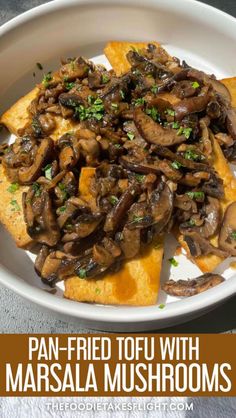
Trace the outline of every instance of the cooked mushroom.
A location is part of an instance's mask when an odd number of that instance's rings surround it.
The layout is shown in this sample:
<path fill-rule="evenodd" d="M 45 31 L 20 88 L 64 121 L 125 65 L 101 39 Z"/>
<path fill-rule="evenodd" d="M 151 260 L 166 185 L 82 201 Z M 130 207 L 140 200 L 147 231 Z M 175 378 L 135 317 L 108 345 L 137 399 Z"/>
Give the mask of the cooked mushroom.
<path fill-rule="evenodd" d="M 187 231 L 186 231 L 184 236 L 184 240 L 185 240 L 188 246 L 191 256 L 196 257 L 197 257 L 204 254 L 204 255 L 213 254 L 217 256 L 222 258 L 222 259 L 228 256 L 230 254 L 226 251 L 224 251 L 214 246 L 206 239 L 199 234 L 199 233 L 191 231 L 191 229 Z"/>
<path fill-rule="evenodd" d="M 53 148 L 53 142 L 51 138 L 44 138 L 41 143 L 37 150 L 37 151 L 34 162 L 33 163 L 30 167 L 22 167 L 20 168 L 18 173 L 19 181 L 21 184 L 29 184 L 33 182 L 38 178 L 40 174 L 42 169 L 47 163 L 52 154 Z"/>
<path fill-rule="evenodd" d="M 181 143 L 186 141 L 186 137 L 182 134 L 178 135 L 178 131 L 174 129 L 167 127 L 163 127 L 158 123 L 154 122 L 154 120 L 149 116 L 142 111 L 141 108 L 136 108 L 134 112 L 134 121 L 136 126 L 140 133 L 143 137 L 148 143 L 156 144 L 166 146 L 170 146 Z"/>
<path fill-rule="evenodd" d="M 231 255 L 235 256 L 236 254 L 236 202 L 232 202 L 227 208 L 225 212 L 220 232 L 219 237 L 219 247 L 226 251 Z"/>
<path fill-rule="evenodd" d="M 202 223 L 199 227 L 194 224 L 193 218 L 191 218 L 193 222 L 192 221 L 193 224 L 190 228 L 189 221 L 185 224 L 180 225 L 180 230 L 184 235 L 186 227 L 189 230 L 194 231 L 200 234 L 203 238 L 208 238 L 214 235 L 218 231 L 220 223 L 220 204 L 218 200 L 218 199 L 208 196 L 207 198 L 207 202 L 204 206 L 202 210 L 203 214 L 202 215 Z"/>
<path fill-rule="evenodd" d="M 40 193 L 41 196 L 35 197 L 36 191 L 31 188 L 27 193 L 23 193 L 23 206 L 24 216 L 27 227 L 27 231 L 30 236 L 36 241 L 40 243 L 45 244 L 51 247 L 55 246 L 58 242 L 60 238 L 60 231 L 56 219 L 52 206 L 52 202 L 47 191 L 43 189 Z"/>
<path fill-rule="evenodd" d="M 190 98 L 186 98 L 181 101 L 173 106 L 173 108 L 175 112 L 175 116 L 176 120 L 181 121 L 184 117 L 185 116 L 192 113 L 198 113 L 204 110 L 206 107 L 210 99 L 210 95 L 209 90 L 208 88 L 202 88 L 202 89 L 199 95 L 195 97 L 195 96 Z"/>
<path fill-rule="evenodd" d="M 201 293 L 222 283 L 225 279 L 221 275 L 217 274 L 210 273 L 206 273 L 194 279 L 173 281 L 175 280 L 168 280 L 161 288 L 168 294 L 172 296 L 183 297 L 189 297 Z"/>
<path fill-rule="evenodd" d="M 121 196 L 117 203 L 107 216 L 104 227 L 104 231 L 107 232 L 115 232 L 119 226 L 128 209 L 129 209 L 137 195 L 140 191 L 140 185 L 138 184 L 131 184 L 131 185 Z"/>

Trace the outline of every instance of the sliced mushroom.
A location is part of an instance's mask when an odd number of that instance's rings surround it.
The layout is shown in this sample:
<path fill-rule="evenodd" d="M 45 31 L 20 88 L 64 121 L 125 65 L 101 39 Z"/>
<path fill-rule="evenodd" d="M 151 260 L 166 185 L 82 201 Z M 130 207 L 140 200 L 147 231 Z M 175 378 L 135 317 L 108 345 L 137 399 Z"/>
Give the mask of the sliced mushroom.
<path fill-rule="evenodd" d="M 41 196 L 35 199 L 35 192 L 31 188 L 27 193 L 23 193 L 22 200 L 23 198 L 23 208 L 24 216 L 27 227 L 27 231 L 31 238 L 40 243 L 47 245 L 51 247 L 55 246 L 58 242 L 60 238 L 60 232 L 52 206 L 52 202 L 47 191 L 42 189 Z"/>
<path fill-rule="evenodd" d="M 226 251 L 231 255 L 235 256 L 236 254 L 236 202 L 232 202 L 227 208 L 225 212 L 219 236 L 219 247 Z"/>
<path fill-rule="evenodd" d="M 154 122 L 154 120 L 149 116 L 142 111 L 141 108 L 136 108 L 134 112 L 134 121 L 137 128 L 144 139 L 149 143 L 161 145 L 166 146 L 170 146 L 181 143 L 186 141 L 186 137 L 183 135 L 178 135 L 177 130 L 167 127 L 163 127 L 158 123 Z"/>
<path fill-rule="evenodd" d="M 115 232 L 119 226 L 126 213 L 134 201 L 137 195 L 140 191 L 140 185 L 138 184 L 132 184 L 121 196 L 118 202 L 108 214 L 105 222 L 104 229 L 105 232 Z"/>
<path fill-rule="evenodd" d="M 214 235 L 218 230 L 220 223 L 221 218 L 220 209 L 220 205 L 219 200 L 209 196 L 207 198 L 207 202 L 204 206 L 202 212 L 203 210 L 203 214 L 202 218 L 203 222 L 202 225 L 189 227 L 189 223 L 188 221 L 186 225 L 184 224 L 180 225 L 180 232 L 184 234 L 185 232 L 186 227 L 192 231 L 199 233 L 202 237 L 207 238 L 208 238 Z"/>
<path fill-rule="evenodd" d="M 208 88 L 202 88 L 202 90 L 198 96 L 184 99 L 178 103 L 172 106 L 175 112 L 175 116 L 176 120 L 180 121 L 187 115 L 193 113 L 198 113 L 204 110 L 206 107 L 210 99 L 210 95 L 209 90 Z"/>
<path fill-rule="evenodd" d="M 192 257 L 197 257 L 201 255 L 205 256 L 209 254 L 213 254 L 223 259 L 227 257 L 228 257 L 229 253 L 218 248 L 214 246 L 206 239 L 196 232 L 192 232 L 191 230 L 185 232 L 184 239 L 186 242 L 188 246 L 190 253 Z"/>
<path fill-rule="evenodd" d="M 43 167 L 46 165 L 52 155 L 53 149 L 53 142 L 51 138 L 44 138 L 38 147 L 34 162 L 30 167 L 22 167 L 20 168 L 18 173 L 19 181 L 21 184 L 29 184 L 35 181 L 39 176 Z"/>
<path fill-rule="evenodd" d="M 221 275 L 209 273 L 206 273 L 194 279 L 173 281 L 175 280 L 168 280 L 161 288 L 168 294 L 172 296 L 183 297 L 189 297 L 201 293 L 222 283 L 225 279 Z"/>
<path fill-rule="evenodd" d="M 224 193 L 223 180 L 216 175 L 215 173 L 211 173 L 210 175 L 210 179 L 204 182 L 202 186 L 202 191 L 208 195 L 214 197 L 218 199 L 223 199 L 224 197 Z"/>

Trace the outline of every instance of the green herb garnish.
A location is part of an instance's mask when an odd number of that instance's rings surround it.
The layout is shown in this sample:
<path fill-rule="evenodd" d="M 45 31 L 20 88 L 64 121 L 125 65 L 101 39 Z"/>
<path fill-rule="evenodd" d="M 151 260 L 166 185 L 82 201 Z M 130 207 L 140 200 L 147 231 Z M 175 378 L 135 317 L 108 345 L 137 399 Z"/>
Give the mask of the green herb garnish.
<path fill-rule="evenodd" d="M 173 161 L 175 162 L 172 162 L 171 166 L 175 169 L 179 169 L 183 166 L 182 165 L 180 162 L 176 161 Z"/>
<path fill-rule="evenodd" d="M 70 82 L 64 81 L 64 85 L 66 89 L 66 90 L 70 90 L 75 87 L 75 82 Z"/>
<path fill-rule="evenodd" d="M 160 117 L 160 115 L 155 107 L 151 107 L 151 108 L 146 109 L 146 114 L 150 116 L 155 122 L 161 122 Z"/>
<path fill-rule="evenodd" d="M 125 99 L 125 94 L 123 90 L 120 90 L 120 95 L 123 100 Z"/>
<path fill-rule="evenodd" d="M 93 118 L 100 120 L 103 118 L 104 110 L 104 106 L 102 100 L 99 98 L 96 99 L 91 96 L 90 95 L 88 99 L 91 106 L 87 108 L 86 108 L 82 105 L 75 107 L 75 116 L 79 118 L 81 121 L 86 119 Z"/>
<path fill-rule="evenodd" d="M 142 183 L 145 178 L 145 175 L 139 174 L 135 174 L 135 179 L 136 177 L 137 181 L 141 183 L 141 181 Z"/>
<path fill-rule="evenodd" d="M 172 122 L 171 125 L 173 129 L 179 129 L 180 126 L 178 122 Z"/>
<path fill-rule="evenodd" d="M 77 274 L 80 278 L 84 279 L 82 278 L 86 278 L 87 274 L 86 275 L 86 270 L 82 268 L 78 270 L 78 274 Z"/>
<path fill-rule="evenodd" d="M 192 86 L 195 90 L 196 89 L 200 87 L 200 84 L 196 81 L 195 80 L 192 84 Z"/>
<path fill-rule="evenodd" d="M 133 100 L 133 103 L 135 107 L 144 105 L 145 103 L 145 99 L 143 98 L 140 98 Z"/>
<path fill-rule="evenodd" d="M 66 207 L 67 206 L 62 206 L 58 209 L 59 211 L 59 212 L 63 213 L 64 211 L 65 213 Z"/>
<path fill-rule="evenodd" d="M 13 194 L 14 193 L 19 189 L 19 184 L 15 182 L 13 183 L 8 187 L 7 191 Z"/>
<path fill-rule="evenodd" d="M 153 85 L 151 88 L 151 92 L 155 94 L 157 94 L 158 90 L 158 86 L 157 85 Z"/>
<path fill-rule="evenodd" d="M 145 218 L 142 216 L 138 216 L 134 215 L 133 218 L 132 222 L 140 222 Z"/>
<path fill-rule="evenodd" d="M 41 63 L 37 62 L 36 64 L 39 70 L 43 70 L 43 67 Z"/>
<path fill-rule="evenodd" d="M 129 132 L 128 131 L 127 136 L 129 139 L 129 140 L 133 140 L 135 138 L 135 134 L 131 132 Z"/>
<path fill-rule="evenodd" d="M 169 109 L 166 109 L 166 114 L 170 116 L 175 116 L 175 111 L 171 109 L 167 108 Z"/>
<path fill-rule="evenodd" d="M 96 287 L 95 292 L 98 296 L 101 292 L 101 289 L 97 288 Z"/>
<path fill-rule="evenodd" d="M 62 193 L 62 199 L 65 200 L 66 200 L 68 194 L 66 188 L 65 184 L 60 182 L 59 181 L 58 185 L 57 185 Z"/>
<path fill-rule="evenodd" d="M 41 190 L 41 186 L 36 182 L 32 184 L 32 188 L 35 193 L 35 197 L 39 197 L 40 196 L 42 191 Z"/>
<path fill-rule="evenodd" d="M 116 205 L 119 200 L 115 195 L 111 195 L 109 198 L 109 200 L 112 205 Z"/>
<path fill-rule="evenodd" d="M 18 200 L 14 200 L 14 199 L 10 201 L 10 204 L 14 207 L 10 210 L 15 211 L 20 211 L 20 207 L 17 201 Z"/>
<path fill-rule="evenodd" d="M 179 263 L 178 264 L 177 259 L 176 261 L 174 257 L 173 257 L 169 259 L 170 264 L 175 267 L 177 267 Z"/>
<path fill-rule="evenodd" d="M 231 239 L 236 240 L 236 231 L 233 231 L 230 235 Z"/>
<path fill-rule="evenodd" d="M 102 83 L 104 84 L 108 83 L 110 79 L 108 75 L 106 74 L 102 74 Z"/>
<path fill-rule="evenodd" d="M 165 304 L 161 304 L 157 307 L 160 309 L 164 309 L 165 308 Z"/>
<path fill-rule="evenodd" d="M 50 86 L 49 85 L 50 80 L 51 81 L 53 77 L 52 76 L 52 71 L 49 71 L 48 73 L 44 75 L 42 82 L 42 84 L 46 87 Z"/>
<path fill-rule="evenodd" d="M 118 104 L 116 103 L 112 103 L 111 106 L 113 109 L 117 109 L 118 108 Z"/>
<path fill-rule="evenodd" d="M 178 136 L 182 135 L 183 133 L 185 137 L 187 139 L 189 139 L 190 136 L 192 132 L 192 128 L 188 128 L 180 127 L 177 133 Z"/>
<path fill-rule="evenodd" d="M 195 192 L 187 192 L 186 194 L 192 199 L 201 199 L 201 200 L 205 198 L 205 193 L 202 191 L 197 191 Z"/>
<path fill-rule="evenodd" d="M 45 174 L 45 178 L 49 180 L 52 180 L 52 166 L 53 165 L 49 164 L 43 168 L 43 170 Z"/>

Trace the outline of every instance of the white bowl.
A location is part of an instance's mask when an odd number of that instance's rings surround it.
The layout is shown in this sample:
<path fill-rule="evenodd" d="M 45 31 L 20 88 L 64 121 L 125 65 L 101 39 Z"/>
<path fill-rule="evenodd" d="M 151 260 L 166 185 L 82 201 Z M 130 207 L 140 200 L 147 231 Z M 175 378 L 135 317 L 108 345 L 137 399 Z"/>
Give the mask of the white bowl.
<path fill-rule="evenodd" d="M 42 63 L 46 71 L 57 68 L 61 56 L 73 56 L 81 54 L 87 57 L 95 57 L 99 61 L 104 60 L 101 56 L 104 46 L 108 40 L 158 40 L 173 54 L 202 69 L 214 74 L 219 78 L 234 76 L 236 72 L 235 44 L 236 40 L 236 19 L 209 6 L 192 0 L 118 0 L 114 1 L 104 0 L 56 0 L 32 10 L 3 25 L 0 30 L 1 70 L 0 85 L 1 97 L 0 102 L 1 112 L 34 86 L 35 82 L 40 81 L 42 74 L 36 67 L 37 62 Z M 157 329 L 189 320 L 205 312 L 236 293 L 236 280 L 234 271 L 226 266 L 228 262 L 219 268 L 227 280 L 220 285 L 199 295 L 183 300 L 167 297 L 165 309 L 159 309 L 158 305 L 149 307 L 121 307 L 101 306 L 75 302 L 63 299 L 61 289 L 55 295 L 45 291 L 40 279 L 34 274 L 32 262 L 26 253 L 16 247 L 6 232 L 1 229 L 0 256 L 0 282 L 24 297 L 40 305 L 45 309 L 50 309 L 91 328 L 97 329 L 123 331 L 135 331 Z M 197 269 L 182 256 L 178 269 L 171 269 L 171 275 L 177 276 L 196 275 Z M 169 269 L 163 267 L 162 280 L 168 279 Z M 160 292 L 159 303 L 164 301 L 164 294 Z M 36 79 L 32 76 L 36 71 Z"/>

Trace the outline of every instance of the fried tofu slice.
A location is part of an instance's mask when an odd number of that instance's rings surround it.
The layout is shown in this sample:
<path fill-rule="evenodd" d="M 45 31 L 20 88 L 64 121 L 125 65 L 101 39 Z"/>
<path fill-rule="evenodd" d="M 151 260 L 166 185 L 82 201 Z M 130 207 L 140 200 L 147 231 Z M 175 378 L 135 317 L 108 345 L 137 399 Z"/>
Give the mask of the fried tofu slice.
<path fill-rule="evenodd" d="M 31 122 L 31 116 L 28 109 L 32 101 L 37 98 L 40 90 L 36 87 L 26 95 L 22 97 L 5 112 L 0 118 L 0 124 L 4 125 L 8 129 L 10 133 L 20 136 Z M 55 114 L 54 119 L 56 124 L 54 131 L 49 136 L 54 140 L 56 140 L 65 133 L 71 131 L 75 130 L 79 128 L 79 123 L 70 119 L 65 119 Z"/>
<path fill-rule="evenodd" d="M 32 245 L 33 241 L 28 235 L 26 230 L 26 226 L 24 220 L 22 205 L 22 193 L 28 189 L 22 186 L 12 194 L 9 190 L 11 184 L 5 175 L 3 166 L 0 163 L 0 191 L 1 201 L 0 222 L 4 225 L 15 241 L 17 246 L 23 248 L 28 248 Z"/>
<path fill-rule="evenodd" d="M 228 206 L 232 203 L 236 201 L 236 180 L 224 155 L 219 144 L 215 138 L 214 140 L 213 146 L 214 158 L 214 167 L 219 176 L 223 181 L 225 196 L 224 200 L 220 202 L 222 213 L 223 214 Z M 183 239 L 183 235 L 177 233 L 177 238 L 182 247 L 186 250 L 188 257 L 192 259 L 198 266 L 203 272 L 212 272 L 223 260 L 223 258 L 211 254 L 194 258 L 191 257 L 188 247 L 186 243 Z M 232 78 L 228 78 L 223 80 L 222 81 L 228 89 L 231 95 L 232 99 L 232 105 L 236 107 L 236 77 Z M 211 244 L 218 246 L 218 235 L 210 240 Z"/>
<path fill-rule="evenodd" d="M 107 43 L 104 49 L 104 53 L 111 65 L 115 72 L 118 77 L 125 73 L 129 71 L 130 65 L 126 57 L 126 55 L 132 48 L 137 50 L 142 49 L 147 47 L 149 43 L 156 45 L 157 47 L 161 47 L 158 42 L 130 42 L 115 41 L 111 41 Z"/>
<path fill-rule="evenodd" d="M 139 257 L 126 262 L 123 268 L 118 272 L 114 274 L 107 274 L 103 279 L 82 279 L 77 276 L 70 278 L 65 281 L 65 289 L 64 296 L 69 299 L 84 302 L 92 302 L 104 304 L 129 305 L 140 306 L 146 306 L 155 304 L 157 300 L 163 255 L 163 238 L 159 237 L 152 245 L 142 249 Z M 80 192 L 83 199 L 90 202 L 94 199 L 90 191 L 90 185 L 96 169 L 84 167 L 81 172 L 79 187 Z"/>
<path fill-rule="evenodd" d="M 4 125 L 11 133 L 16 135 L 20 135 L 23 130 L 28 126 L 30 119 L 28 108 L 32 101 L 37 98 L 40 90 L 36 87 L 26 95 L 22 97 L 5 112 L 0 118 L 0 124 Z"/>

